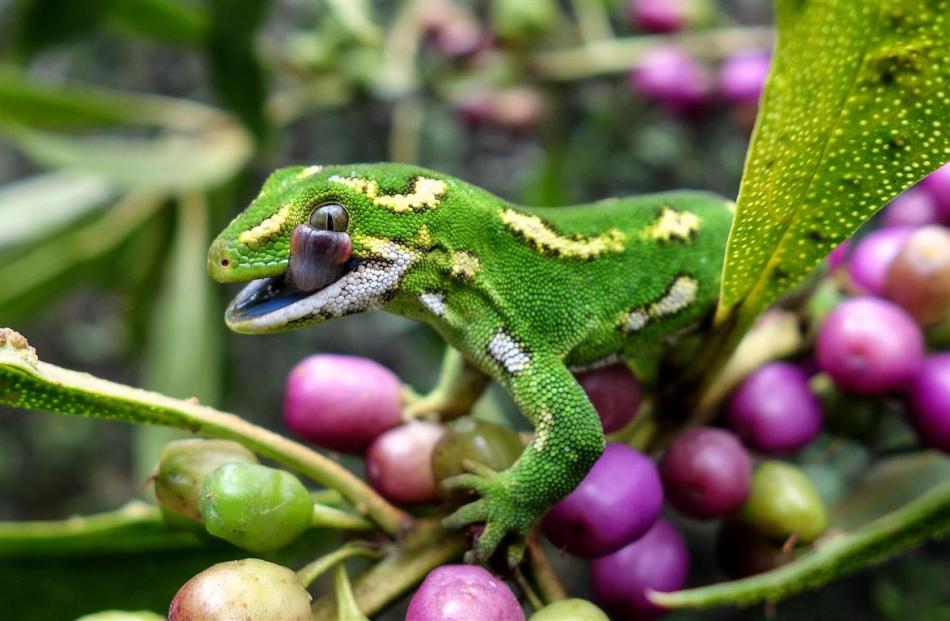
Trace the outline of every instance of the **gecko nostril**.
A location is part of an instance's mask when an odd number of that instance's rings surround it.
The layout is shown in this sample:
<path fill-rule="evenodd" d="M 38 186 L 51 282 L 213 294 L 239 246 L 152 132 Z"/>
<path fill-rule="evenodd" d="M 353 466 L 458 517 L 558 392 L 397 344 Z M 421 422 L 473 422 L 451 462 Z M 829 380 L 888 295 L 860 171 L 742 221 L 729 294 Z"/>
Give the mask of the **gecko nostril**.
<path fill-rule="evenodd" d="M 230 265 L 230 261 L 228 259 L 224 258 L 219 261 L 220 266 L 225 268 L 229 266 Z"/>

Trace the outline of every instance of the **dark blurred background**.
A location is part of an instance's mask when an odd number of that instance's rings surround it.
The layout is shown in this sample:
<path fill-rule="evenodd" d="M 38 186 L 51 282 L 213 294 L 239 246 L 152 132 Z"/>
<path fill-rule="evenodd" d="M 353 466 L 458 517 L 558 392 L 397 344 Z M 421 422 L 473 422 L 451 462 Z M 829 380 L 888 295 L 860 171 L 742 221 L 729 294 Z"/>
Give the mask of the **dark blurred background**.
<path fill-rule="evenodd" d="M 206 275 L 204 254 L 210 238 L 256 194 L 263 179 L 277 166 L 391 160 L 417 163 L 452 174 L 520 203 L 557 205 L 672 188 L 699 188 L 735 196 L 758 94 L 754 65 L 736 79 L 724 67 L 737 57 L 766 58 L 772 36 L 770 4 L 755 0 L 694 3 L 673 26 L 639 22 L 622 0 L 477 2 L 321 0 L 0 0 L 0 324 L 21 331 L 47 362 L 215 405 L 281 432 L 283 378 L 296 362 L 313 352 L 341 352 L 375 358 L 419 390 L 433 383 L 443 346 L 427 327 L 380 313 L 342 318 L 331 327 L 271 336 L 240 336 L 226 332 L 221 313 L 234 289 L 215 284 Z M 53 415 L 0 410 L 0 520 L 51 519 L 111 509 L 143 493 L 144 480 L 169 432 Z M 156 607 L 208 559 L 165 556 L 163 561 L 124 558 L 0 560 L 0 601 L 9 600 L 17 618 L 69 619 L 99 607 Z M 919 552 L 768 611 L 685 613 L 675 619 L 949 619 L 945 547 Z M 692 528 L 698 556 L 709 557 L 708 534 Z M 711 562 L 699 560 L 694 581 L 715 579 Z M 511 407 L 497 392 L 488 407 L 509 416 Z M 55 604 L 39 601 L 46 589 L 58 593 Z"/>

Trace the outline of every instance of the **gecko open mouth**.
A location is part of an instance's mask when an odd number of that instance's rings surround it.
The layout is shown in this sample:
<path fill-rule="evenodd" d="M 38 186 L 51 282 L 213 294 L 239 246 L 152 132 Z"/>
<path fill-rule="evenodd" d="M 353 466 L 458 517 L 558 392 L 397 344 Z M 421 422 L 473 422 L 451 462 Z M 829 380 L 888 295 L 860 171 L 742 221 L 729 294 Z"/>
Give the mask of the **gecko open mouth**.
<path fill-rule="evenodd" d="M 251 281 L 228 306 L 225 317 L 227 325 L 236 332 L 253 333 L 273 332 L 373 308 L 385 302 L 396 288 L 411 261 L 411 254 L 399 245 L 389 242 L 370 258 L 351 257 L 349 237 L 344 233 L 323 231 L 313 234 L 312 230 L 299 233 L 295 230 L 288 269 L 280 276 Z"/>

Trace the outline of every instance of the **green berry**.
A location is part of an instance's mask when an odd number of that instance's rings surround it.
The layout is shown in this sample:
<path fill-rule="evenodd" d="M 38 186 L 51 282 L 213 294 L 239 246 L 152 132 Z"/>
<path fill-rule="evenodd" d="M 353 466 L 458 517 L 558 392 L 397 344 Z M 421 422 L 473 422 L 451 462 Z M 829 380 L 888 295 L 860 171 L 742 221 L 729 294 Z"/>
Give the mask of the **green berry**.
<path fill-rule="evenodd" d="M 243 621 L 311 621 L 310 595 L 301 583 L 296 573 L 286 567 L 258 559 L 250 558 L 242 560 L 225 562 L 214 565 L 194 576 L 180 588 L 171 603 L 168 615 L 168 621 L 229 621 L 239 619 Z"/>
<path fill-rule="evenodd" d="M 201 489 L 199 507 L 208 532 L 233 544 L 252 551 L 261 552 L 279 549 L 296 539 L 308 528 L 312 516 L 313 504 L 310 494 L 300 481 L 288 472 L 255 464 L 229 463 L 220 467 L 206 477 Z"/>
<path fill-rule="evenodd" d="M 164 509 L 197 521 L 202 520 L 198 505 L 198 493 L 205 477 L 223 464 L 231 462 L 256 463 L 257 459 L 253 453 L 240 444 L 232 441 L 220 440 L 187 439 L 174 441 L 165 446 L 160 455 L 157 471 L 153 478 L 156 497 Z"/>
<path fill-rule="evenodd" d="M 572 598 L 554 602 L 535 612 L 527 621 L 564 621 L 568 619 L 572 621 L 609 621 L 608 616 L 599 608 L 590 602 L 579 598 Z"/>
<path fill-rule="evenodd" d="M 505 426 L 471 417 L 462 417 L 452 422 L 434 447 L 432 455 L 432 471 L 437 485 L 447 478 L 466 472 L 462 464 L 466 460 L 480 464 L 499 472 L 506 469 L 515 462 L 523 450 L 523 446 L 517 433 Z"/>
<path fill-rule="evenodd" d="M 780 540 L 796 535 L 801 543 L 809 543 L 822 534 L 827 526 L 826 510 L 812 483 L 796 466 L 779 461 L 766 461 L 759 466 L 753 476 L 750 494 L 741 511 L 741 518 L 761 534 Z"/>

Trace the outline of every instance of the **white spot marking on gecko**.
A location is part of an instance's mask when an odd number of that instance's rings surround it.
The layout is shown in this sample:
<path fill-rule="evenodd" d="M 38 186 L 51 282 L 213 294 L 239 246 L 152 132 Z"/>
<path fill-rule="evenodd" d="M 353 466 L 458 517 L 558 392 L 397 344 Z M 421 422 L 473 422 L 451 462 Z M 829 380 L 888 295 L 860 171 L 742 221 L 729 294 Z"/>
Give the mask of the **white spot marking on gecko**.
<path fill-rule="evenodd" d="M 297 175 L 297 179 L 303 179 L 307 177 L 311 176 L 320 172 L 325 168 L 321 165 L 312 165 L 305 168 Z"/>
<path fill-rule="evenodd" d="M 647 307 L 639 307 L 624 316 L 622 322 L 622 331 L 627 332 L 637 332 L 647 325 L 650 320 L 672 315 L 688 307 L 695 300 L 700 283 L 694 278 L 689 276 L 678 276 L 663 295 Z"/>
<path fill-rule="evenodd" d="M 530 362 L 530 357 L 516 340 L 503 329 L 498 329 L 493 335 L 488 343 L 487 348 L 489 355 L 507 371 L 513 375 L 525 370 Z"/>
<path fill-rule="evenodd" d="M 419 295 L 419 300 L 430 312 L 439 317 L 444 317 L 446 310 L 444 293 L 436 292 L 427 292 Z"/>
<path fill-rule="evenodd" d="M 652 304 L 650 308 L 650 315 L 654 317 L 661 317 L 674 314 L 688 307 L 695 300 L 699 285 L 697 280 L 688 276 L 680 276 L 674 282 L 664 296 Z"/>

